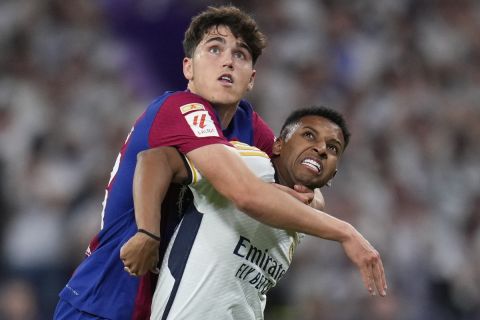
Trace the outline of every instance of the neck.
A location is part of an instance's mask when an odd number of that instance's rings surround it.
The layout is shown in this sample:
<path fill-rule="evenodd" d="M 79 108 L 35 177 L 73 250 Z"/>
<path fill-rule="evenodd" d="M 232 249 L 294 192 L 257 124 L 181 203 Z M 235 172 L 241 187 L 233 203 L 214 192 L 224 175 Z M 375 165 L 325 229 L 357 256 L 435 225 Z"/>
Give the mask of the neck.
<path fill-rule="evenodd" d="M 234 116 L 236 111 L 237 105 L 223 105 L 213 104 L 213 106 L 217 112 L 222 126 L 222 128 L 227 128 Z"/>
<path fill-rule="evenodd" d="M 222 128 L 227 128 L 234 116 L 238 105 L 240 101 L 235 102 L 237 103 L 229 104 L 222 104 L 211 102 L 208 98 L 204 97 L 203 98 L 209 101 L 216 111 L 219 117 L 221 124 Z M 190 81 L 187 87 L 189 91 L 193 93 L 198 95 L 198 94 L 194 88 Z"/>
<path fill-rule="evenodd" d="M 292 188 L 293 188 L 294 184 L 293 182 L 291 183 L 287 182 L 282 173 L 279 169 L 278 161 L 278 157 L 273 157 L 271 160 L 272 163 L 275 170 L 276 179 L 277 181 L 276 182 L 284 186 L 286 186 Z"/>

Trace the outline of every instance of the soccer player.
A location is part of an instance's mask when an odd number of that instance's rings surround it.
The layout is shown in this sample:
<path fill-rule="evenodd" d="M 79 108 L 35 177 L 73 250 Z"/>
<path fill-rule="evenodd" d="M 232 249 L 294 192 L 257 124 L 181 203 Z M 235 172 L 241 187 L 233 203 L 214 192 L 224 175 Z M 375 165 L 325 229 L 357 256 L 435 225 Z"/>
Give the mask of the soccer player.
<path fill-rule="evenodd" d="M 107 189 L 102 216 L 101 232 L 90 242 L 85 259 L 78 267 L 61 293 L 54 319 L 144 319 L 149 317 L 152 295 L 156 280 L 154 274 L 150 272 L 139 278 L 129 276 L 119 256 L 120 248 L 130 239 L 127 244 L 131 251 L 148 250 L 160 250 L 160 256 L 165 249 L 182 213 L 177 206 L 178 195 L 181 189 L 175 185 L 170 186 L 165 198 L 161 198 L 164 215 L 160 225 L 160 210 L 149 210 L 158 206 L 160 197 L 152 198 L 153 202 L 135 199 L 135 206 L 132 192 L 134 172 L 139 152 L 148 157 L 148 150 L 162 146 L 172 146 L 187 156 L 203 174 L 220 190 L 230 189 L 234 203 L 262 222 L 308 233 L 320 232 L 331 229 L 320 218 L 314 224 L 309 217 L 315 214 L 300 202 L 255 177 L 240 159 L 234 157 L 226 146 L 232 139 L 253 145 L 270 154 L 274 138 L 272 132 L 265 123 L 242 98 L 253 86 L 256 73 L 254 65 L 265 45 L 264 36 L 259 31 L 254 20 L 235 7 L 208 8 L 192 20 L 184 39 L 185 57 L 183 61 L 183 71 L 188 83 L 188 90 L 180 92 L 167 92 L 153 102 L 137 120 L 116 161 Z M 147 191 L 140 197 L 147 197 L 158 188 L 158 183 L 152 180 L 151 191 Z M 250 184 L 262 192 L 262 198 L 249 192 Z M 375 273 L 368 275 L 377 280 L 382 275 Z M 334 236 L 340 236 L 340 230 Z M 157 175 L 151 174 L 152 179 Z"/>
<path fill-rule="evenodd" d="M 152 306 L 152 319 L 262 319 L 266 301 L 266 294 L 283 276 L 287 270 L 301 235 L 293 231 L 274 228 L 261 223 L 242 212 L 230 201 L 214 188 L 188 158 L 184 158 L 174 148 L 164 148 L 156 151 L 162 155 L 156 163 L 164 172 L 163 176 L 165 189 L 170 183 L 170 179 L 179 183 L 187 181 L 194 196 L 193 204 L 186 211 L 163 260 Z M 290 188 L 297 184 L 305 185 L 313 189 L 324 185 L 333 178 L 337 171 L 337 163 L 348 143 L 350 134 L 342 116 L 333 110 L 325 108 L 309 108 L 293 112 L 287 119 L 273 148 L 272 162 L 261 150 L 242 143 L 233 142 L 229 152 L 238 154 L 251 170 L 265 182 L 277 182 Z M 371 245 L 351 226 L 352 238 L 340 240 L 346 252 L 351 257 L 351 242 L 360 242 L 366 251 L 377 254 Z M 324 213 L 324 217 L 331 225 L 344 223 Z M 124 260 L 128 268 L 136 270 L 135 261 L 128 258 Z M 144 170 L 140 161 L 139 170 Z"/>
<path fill-rule="evenodd" d="M 253 86 L 255 75 L 254 64 L 265 46 L 265 39 L 253 19 L 235 7 L 208 8 L 192 20 L 184 39 L 185 56 L 183 63 L 183 72 L 188 82 L 188 90 L 183 92 L 167 92 L 153 102 L 139 118 L 132 129 L 117 159 L 107 188 L 102 215 L 101 231 L 91 242 L 86 252 L 86 258 L 75 271 L 69 282 L 61 292 L 54 319 L 88 318 L 92 317 L 112 319 L 144 319 L 149 317 L 151 300 L 156 279 L 154 274 L 150 273 L 141 278 L 132 277 L 123 271 L 123 265 L 119 257 L 120 247 L 133 236 L 132 250 L 148 246 L 158 248 L 158 242 L 144 233 L 138 233 L 136 221 L 141 221 L 140 214 L 148 220 L 147 224 L 139 223 L 138 228 L 144 228 L 149 234 L 160 235 L 160 222 L 155 213 L 149 216 L 144 210 L 134 212 L 132 189 L 133 177 L 137 156 L 140 151 L 161 146 L 175 146 L 184 154 L 200 147 L 215 144 L 227 144 L 226 138 L 240 141 L 256 146 L 270 154 L 274 138 L 273 132 L 251 107 L 249 103 L 241 99 Z M 172 185 L 162 206 L 165 214 L 162 225 L 160 252 L 164 250 L 179 219 L 177 212 L 178 187 Z M 223 161 L 221 153 L 204 151 L 198 157 L 208 156 L 217 161 Z M 311 200 L 311 194 L 307 193 L 306 198 Z"/>

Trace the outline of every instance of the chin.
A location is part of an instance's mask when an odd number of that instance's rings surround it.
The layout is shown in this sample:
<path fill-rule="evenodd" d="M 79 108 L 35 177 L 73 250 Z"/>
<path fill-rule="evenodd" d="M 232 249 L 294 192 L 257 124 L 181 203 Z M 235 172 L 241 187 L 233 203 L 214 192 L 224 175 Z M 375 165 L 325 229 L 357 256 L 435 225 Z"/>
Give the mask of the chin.
<path fill-rule="evenodd" d="M 223 105 L 229 105 L 236 104 L 242 99 L 234 97 L 236 98 L 234 98 L 230 96 L 228 97 L 217 97 L 213 98 L 211 102 L 214 104 Z"/>
<path fill-rule="evenodd" d="M 303 185 L 313 190 L 313 189 L 318 188 L 324 185 L 322 182 L 315 179 L 298 179 L 296 183 L 294 184 L 298 184 Z"/>

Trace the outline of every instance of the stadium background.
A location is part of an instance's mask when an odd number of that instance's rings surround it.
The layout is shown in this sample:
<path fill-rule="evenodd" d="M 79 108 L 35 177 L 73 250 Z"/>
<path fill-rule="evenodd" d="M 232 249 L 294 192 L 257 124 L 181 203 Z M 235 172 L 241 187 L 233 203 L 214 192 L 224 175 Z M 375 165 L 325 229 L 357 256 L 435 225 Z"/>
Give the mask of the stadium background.
<path fill-rule="evenodd" d="M 480 57 L 480 3 L 473 0 L 394 0 L 374 1 L 266 0 L 262 1 L 231 1 L 252 13 L 269 39 L 269 46 L 258 62 L 256 86 L 248 98 L 276 132 L 285 116 L 294 108 L 317 103 L 336 108 L 347 115 L 353 137 L 332 188 L 325 191 L 328 211 L 354 224 L 382 253 L 389 283 L 388 298 L 369 298 L 358 273 L 345 258 L 339 244 L 307 237 L 297 252 L 291 270 L 270 296 L 266 319 L 480 319 Z M 0 245 L 0 319 L 50 319 L 56 296 L 79 261 L 88 242 L 98 228 L 104 187 L 116 156 L 136 116 L 162 91 L 186 88 L 181 72 L 182 51 L 181 40 L 190 17 L 208 4 L 218 4 L 222 1 L 122 0 L 81 1 L 43 0 L 3 0 L 0 4 Z"/>

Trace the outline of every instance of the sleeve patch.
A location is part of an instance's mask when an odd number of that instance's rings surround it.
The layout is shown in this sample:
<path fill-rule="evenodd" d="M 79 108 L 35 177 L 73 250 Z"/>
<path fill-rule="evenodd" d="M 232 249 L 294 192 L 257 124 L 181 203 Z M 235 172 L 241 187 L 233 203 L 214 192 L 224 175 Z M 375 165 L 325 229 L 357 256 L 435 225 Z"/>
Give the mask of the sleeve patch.
<path fill-rule="evenodd" d="M 180 109 L 181 113 L 184 114 L 193 111 L 201 110 L 205 110 L 205 108 L 202 104 L 196 103 L 191 103 L 181 106 Z"/>
<path fill-rule="evenodd" d="M 185 119 L 194 133 L 198 137 L 206 137 L 219 136 L 219 135 L 214 122 L 207 111 L 196 111 L 185 115 Z"/>

